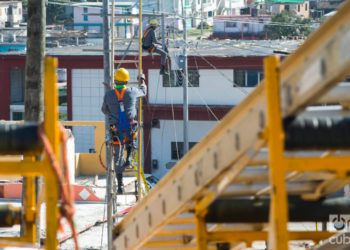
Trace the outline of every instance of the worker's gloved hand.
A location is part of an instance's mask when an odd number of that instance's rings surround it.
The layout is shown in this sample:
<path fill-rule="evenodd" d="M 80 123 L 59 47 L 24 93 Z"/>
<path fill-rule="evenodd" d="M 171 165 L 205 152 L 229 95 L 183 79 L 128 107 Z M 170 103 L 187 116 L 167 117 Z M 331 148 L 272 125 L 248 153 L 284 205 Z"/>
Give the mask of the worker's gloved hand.
<path fill-rule="evenodd" d="M 113 141 L 117 141 L 118 140 L 118 136 L 117 129 L 115 125 L 110 125 L 110 133 Z"/>
<path fill-rule="evenodd" d="M 110 125 L 110 131 L 112 132 L 113 131 L 117 131 L 117 129 L 115 125 Z"/>
<path fill-rule="evenodd" d="M 137 81 L 143 80 L 141 81 L 145 81 L 145 75 L 144 74 L 140 74 L 137 79 L 139 80 Z"/>

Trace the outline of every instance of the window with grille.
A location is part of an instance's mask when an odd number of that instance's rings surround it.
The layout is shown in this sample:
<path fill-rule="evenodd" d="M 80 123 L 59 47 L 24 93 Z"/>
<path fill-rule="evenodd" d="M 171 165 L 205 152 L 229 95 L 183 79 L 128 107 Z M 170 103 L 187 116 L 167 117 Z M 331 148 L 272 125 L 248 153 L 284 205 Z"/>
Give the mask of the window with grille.
<path fill-rule="evenodd" d="M 183 149 L 184 143 L 182 142 L 171 142 L 171 159 L 174 160 L 178 160 L 182 158 L 183 156 Z M 190 149 L 198 142 L 189 142 L 189 149 Z"/>
<path fill-rule="evenodd" d="M 233 76 L 234 82 L 234 87 L 254 87 L 261 82 L 263 78 L 263 74 L 261 71 L 257 70 L 234 70 L 233 74 L 235 75 Z"/>
<path fill-rule="evenodd" d="M 236 28 L 237 27 L 237 23 L 232 21 L 229 21 L 225 22 L 225 27 L 228 28 Z"/>
<path fill-rule="evenodd" d="M 179 87 L 183 85 L 184 79 L 184 75 L 182 70 L 172 70 L 171 72 L 170 70 L 170 75 L 163 75 L 163 87 Z M 191 87 L 199 87 L 199 74 L 198 70 L 188 70 L 188 86 Z"/>

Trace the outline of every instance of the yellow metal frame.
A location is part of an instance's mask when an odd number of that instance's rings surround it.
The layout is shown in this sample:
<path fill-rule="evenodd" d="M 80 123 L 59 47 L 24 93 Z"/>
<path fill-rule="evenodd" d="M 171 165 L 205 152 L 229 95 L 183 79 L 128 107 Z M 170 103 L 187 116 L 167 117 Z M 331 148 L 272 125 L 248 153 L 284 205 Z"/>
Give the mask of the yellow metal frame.
<path fill-rule="evenodd" d="M 58 200 L 59 188 L 58 181 L 47 157 L 44 157 L 43 160 L 39 160 L 33 155 L 25 155 L 23 160 L 18 162 L 13 162 L 0 161 L 0 175 L 10 175 L 23 176 L 27 177 L 27 186 L 25 192 L 25 205 L 23 208 L 25 223 L 24 235 L 20 237 L 1 237 L 0 241 L 5 241 L 13 243 L 27 243 L 36 244 L 36 218 L 39 212 L 36 202 L 36 191 L 35 176 L 43 176 L 44 182 L 46 205 L 46 234 L 45 249 L 57 249 L 58 244 L 57 237 L 58 224 L 59 220 Z M 52 146 L 56 159 L 59 159 L 59 146 L 60 142 L 58 114 L 58 103 L 57 78 L 56 71 L 58 64 L 57 58 L 47 57 L 45 60 L 45 78 L 44 95 L 45 111 L 44 130 Z"/>
<path fill-rule="evenodd" d="M 282 125 L 282 117 L 280 99 L 280 64 L 280 59 L 276 56 L 271 56 L 264 59 L 265 86 L 265 90 L 267 97 L 267 126 L 266 130 L 269 154 L 268 158 L 269 164 L 269 177 L 271 186 L 270 193 L 271 198 L 270 211 L 269 238 L 269 249 L 288 250 L 288 241 L 293 239 L 287 229 L 288 217 L 288 204 L 286 188 L 286 174 L 291 171 L 305 172 L 308 171 L 323 171 L 336 172 L 338 179 L 346 179 L 347 173 L 350 169 L 350 156 L 344 156 L 308 157 L 285 157 L 284 140 L 285 137 Z M 322 239 L 326 232 L 311 232 L 310 236 Z"/>

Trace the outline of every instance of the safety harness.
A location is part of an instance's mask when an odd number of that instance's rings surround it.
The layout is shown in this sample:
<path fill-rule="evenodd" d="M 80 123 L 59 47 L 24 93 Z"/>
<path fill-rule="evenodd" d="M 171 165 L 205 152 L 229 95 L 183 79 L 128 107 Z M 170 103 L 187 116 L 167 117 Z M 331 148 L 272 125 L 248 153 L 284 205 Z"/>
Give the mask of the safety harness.
<path fill-rule="evenodd" d="M 147 47 L 143 45 L 146 37 L 147 37 L 152 28 L 153 27 L 148 27 L 145 31 L 142 38 L 142 47 L 144 50 L 148 50 L 149 53 L 153 53 L 155 50 L 155 46 L 153 44 L 149 47 Z"/>
<path fill-rule="evenodd" d="M 127 135 L 130 134 L 132 138 L 130 139 L 135 139 L 135 134 L 134 127 L 135 123 L 137 124 L 133 118 L 133 120 L 129 120 L 125 111 L 124 102 L 124 96 L 127 89 L 126 87 L 121 89 L 120 93 L 118 89 L 115 89 L 115 93 L 118 101 L 119 102 L 118 113 L 117 128 L 119 141 L 114 141 L 113 144 L 118 144 L 120 143 L 125 144 L 128 140 L 129 139 Z"/>

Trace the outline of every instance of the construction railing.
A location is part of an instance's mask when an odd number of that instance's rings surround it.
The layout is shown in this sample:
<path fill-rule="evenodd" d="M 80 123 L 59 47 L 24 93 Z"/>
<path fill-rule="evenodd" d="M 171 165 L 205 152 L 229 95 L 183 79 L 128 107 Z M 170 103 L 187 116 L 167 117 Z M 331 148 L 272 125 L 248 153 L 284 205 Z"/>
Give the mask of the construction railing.
<path fill-rule="evenodd" d="M 345 201 L 335 203 L 318 200 L 340 189 L 350 182 L 347 174 L 350 170 L 350 153 L 338 150 L 349 149 L 349 120 L 340 115 L 337 120 L 317 118 L 303 119 L 297 116 L 309 106 L 321 102 L 322 104 L 349 103 L 350 95 L 344 96 L 336 87 L 350 72 L 350 1 L 347 1 L 338 11 L 295 52 L 280 64 L 279 59 L 274 56 L 266 58 L 264 63 L 265 79 L 245 100 L 236 107 L 162 179 L 154 189 L 114 228 L 114 248 L 120 250 L 146 248 L 216 249 L 229 243 L 250 243 L 260 240 L 268 240 L 268 249 L 283 250 L 288 249 L 288 240 L 312 240 L 316 242 L 329 237 L 334 233 L 327 231 L 287 231 L 287 223 L 294 221 L 328 221 L 329 212 L 350 212 Z M 313 210 L 306 215 L 298 207 L 311 209 L 319 206 L 320 214 Z M 297 196 L 287 199 L 289 194 Z M 249 195 L 257 200 L 247 199 Z M 343 99 L 337 101 L 337 95 Z"/>

